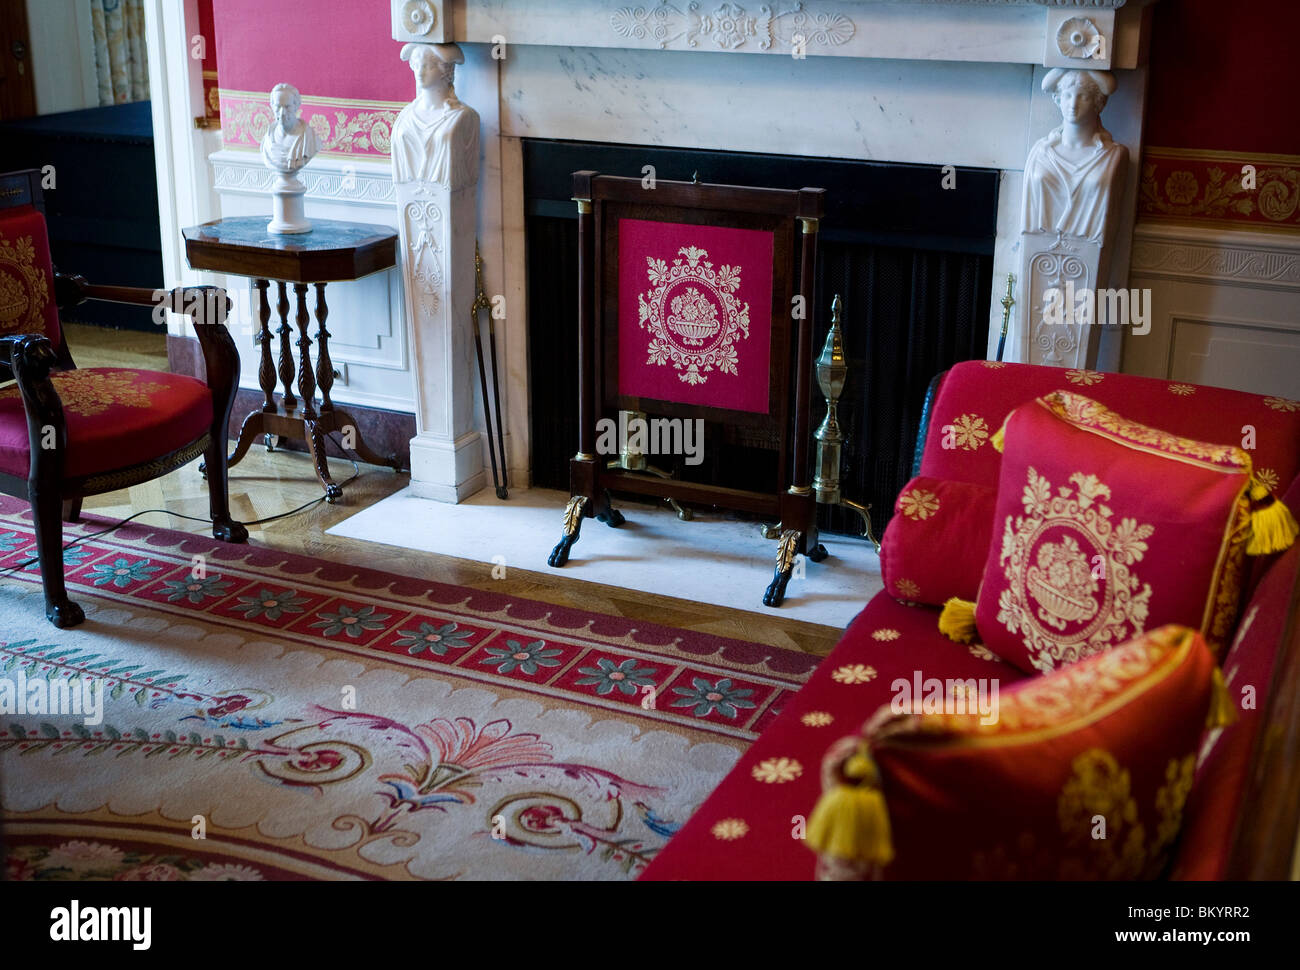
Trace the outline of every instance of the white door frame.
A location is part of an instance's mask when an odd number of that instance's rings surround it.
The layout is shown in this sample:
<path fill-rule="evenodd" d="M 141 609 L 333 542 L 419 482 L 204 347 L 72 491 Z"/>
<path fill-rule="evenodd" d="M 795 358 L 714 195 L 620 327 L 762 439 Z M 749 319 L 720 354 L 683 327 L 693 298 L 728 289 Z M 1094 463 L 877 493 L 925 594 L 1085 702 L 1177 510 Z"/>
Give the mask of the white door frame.
<path fill-rule="evenodd" d="M 195 128 L 194 119 L 203 116 L 202 58 L 192 56 L 199 35 L 198 0 L 144 0 L 145 19 L 163 269 L 163 287 L 203 283 L 204 275 L 189 268 L 180 230 L 217 217 L 219 212 L 207 155 L 219 146 L 220 132 Z M 169 315 L 168 334 L 193 336 L 185 317 L 173 313 Z M 215 38 L 204 38 L 204 44 L 215 44 Z"/>

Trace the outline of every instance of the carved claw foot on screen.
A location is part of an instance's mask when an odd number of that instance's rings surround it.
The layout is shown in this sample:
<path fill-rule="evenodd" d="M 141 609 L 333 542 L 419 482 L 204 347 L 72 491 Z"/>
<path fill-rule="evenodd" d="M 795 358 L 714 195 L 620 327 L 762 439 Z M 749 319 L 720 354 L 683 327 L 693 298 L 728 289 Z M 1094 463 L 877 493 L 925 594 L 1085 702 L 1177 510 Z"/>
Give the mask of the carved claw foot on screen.
<path fill-rule="evenodd" d="M 624 524 L 625 519 L 621 512 L 613 507 L 610 494 L 607 489 L 604 493 L 604 508 L 595 516 L 599 521 L 603 522 L 611 527 L 618 527 Z"/>
<path fill-rule="evenodd" d="M 564 521 L 562 538 L 553 550 L 548 560 L 548 564 L 553 567 L 561 567 L 568 561 L 570 548 L 579 538 L 583 515 L 583 511 L 587 501 L 586 496 L 574 496 L 569 500 L 564 513 Z"/>
<path fill-rule="evenodd" d="M 763 597 L 763 604 L 772 607 L 780 606 L 784 600 L 786 587 L 792 575 L 799 543 L 803 534 L 795 530 L 784 530 L 781 535 L 779 542 L 774 576 Z"/>

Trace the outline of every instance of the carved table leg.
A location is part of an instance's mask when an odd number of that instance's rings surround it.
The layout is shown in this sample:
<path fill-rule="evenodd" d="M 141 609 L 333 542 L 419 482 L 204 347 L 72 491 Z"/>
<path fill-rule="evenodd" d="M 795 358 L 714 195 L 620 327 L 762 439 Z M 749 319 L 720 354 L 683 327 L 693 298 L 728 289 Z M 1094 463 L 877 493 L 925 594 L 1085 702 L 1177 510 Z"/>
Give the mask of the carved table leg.
<path fill-rule="evenodd" d="M 396 454 L 381 455 L 369 447 L 363 439 L 358 425 L 354 417 L 350 413 L 340 409 L 332 408 L 336 428 L 346 431 L 350 426 L 353 430 L 353 440 L 354 444 L 351 449 L 364 461 L 371 464 L 387 466 L 398 472 L 402 471 L 402 463 Z"/>
<path fill-rule="evenodd" d="M 256 411 L 249 414 L 242 425 L 236 447 L 227 460 L 227 469 L 231 468 L 244 458 L 258 434 L 263 434 L 265 426 L 264 412 Z M 206 479 L 206 466 L 203 470 Z"/>
<path fill-rule="evenodd" d="M 309 452 L 313 461 L 317 477 L 325 488 L 327 503 L 334 504 L 342 495 L 342 487 L 333 481 L 328 465 L 327 456 L 322 432 L 315 420 L 307 419 L 305 423 L 305 434 Z"/>
<path fill-rule="evenodd" d="M 569 500 L 564 513 L 564 521 L 562 538 L 553 550 L 548 560 L 548 564 L 553 567 L 561 567 L 568 561 L 570 548 L 579 538 L 584 509 L 587 502 L 586 496 L 574 496 Z"/>
<path fill-rule="evenodd" d="M 795 530 L 784 530 L 780 537 L 773 580 L 769 585 L 763 597 L 763 604 L 772 607 L 780 606 L 784 599 L 786 587 L 791 577 L 802 533 Z"/>
<path fill-rule="evenodd" d="M 310 356 L 311 340 L 308 334 L 310 319 L 306 300 L 307 284 L 295 282 L 294 287 L 297 300 L 297 311 L 296 318 L 299 334 L 297 345 L 299 349 L 298 386 L 304 417 L 314 417 L 316 413 L 315 408 L 315 381 Z"/>
<path fill-rule="evenodd" d="M 323 414 L 334 409 L 330 394 L 334 378 L 334 373 L 328 347 L 328 339 L 330 335 L 326 328 L 328 309 L 325 298 L 325 282 L 315 283 L 316 291 L 316 305 L 315 312 L 317 324 L 317 358 L 316 377 L 322 398 L 320 411 Z"/>
<path fill-rule="evenodd" d="M 267 279 L 259 278 L 253 281 L 258 293 L 260 329 L 256 339 L 260 346 L 259 384 L 264 393 L 265 401 L 262 411 L 273 413 L 276 409 L 274 394 L 276 386 L 276 374 L 272 358 L 271 342 L 272 338 L 269 325 L 271 313 L 267 292 L 270 283 Z"/>
<path fill-rule="evenodd" d="M 279 347 L 279 375 L 284 386 L 283 403 L 286 410 L 293 410 L 298 403 L 293 393 L 293 361 L 290 344 L 292 332 L 288 321 L 290 304 L 287 293 L 287 287 L 285 281 L 277 281 L 278 295 L 277 310 L 281 321 L 278 333 L 280 338 Z"/>

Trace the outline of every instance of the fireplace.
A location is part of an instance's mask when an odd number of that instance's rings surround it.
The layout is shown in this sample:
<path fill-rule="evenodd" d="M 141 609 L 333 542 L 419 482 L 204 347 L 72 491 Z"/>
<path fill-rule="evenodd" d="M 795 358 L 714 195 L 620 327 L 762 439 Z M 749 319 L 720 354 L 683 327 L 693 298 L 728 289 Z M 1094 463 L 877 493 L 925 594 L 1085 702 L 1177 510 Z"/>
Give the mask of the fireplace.
<path fill-rule="evenodd" d="M 839 409 L 845 437 L 843 479 L 845 496 L 873 504 L 873 525 L 879 534 L 891 510 L 889 500 L 910 477 L 912 453 L 925 391 L 933 375 L 959 361 L 986 356 L 999 180 L 996 171 L 956 168 L 947 182 L 933 167 L 774 155 L 529 139 L 522 144 L 527 275 L 531 465 L 534 486 L 568 489 L 569 462 L 577 442 L 577 218 L 571 196 L 572 172 L 579 169 L 643 178 L 649 165 L 657 178 L 797 189 L 808 185 L 827 189 L 827 214 L 822 223 L 814 323 L 818 352 L 830 323 L 830 299 L 840 293 L 850 376 Z M 776 445 L 736 429 L 709 425 L 701 466 L 660 455 L 656 462 L 682 479 L 732 487 L 763 487 L 776 479 Z M 842 508 L 821 508 L 818 527 L 833 532 L 860 532 L 860 521 Z M 814 424 L 825 413 L 815 393 Z"/>
<path fill-rule="evenodd" d="M 573 237 L 569 176 L 580 167 L 639 177 L 654 163 L 657 178 L 823 187 L 835 193 L 824 229 L 816 319 L 824 328 L 831 295 L 841 292 L 854 371 L 846 404 L 848 495 L 882 506 L 906 476 L 924 382 L 954 360 L 989 355 L 997 346 L 1004 281 L 1016 274 L 1005 359 L 1045 363 L 1025 260 L 1050 240 L 1044 227 L 1025 227 L 1021 212 L 1028 152 L 1063 122 L 1052 93 L 1062 71 L 1109 72 L 1103 122 L 1130 159 L 1140 158 L 1150 0 L 814 0 L 760 7 L 718 3 L 626 5 L 622 0 L 393 0 L 392 38 L 419 45 L 455 43 L 455 95 L 479 114 L 480 148 L 433 137 L 420 149 L 429 156 L 478 154 L 478 165 L 458 165 L 459 178 L 397 187 L 384 200 L 414 192 L 435 222 L 405 226 L 402 319 L 393 329 L 406 342 L 418 430 L 411 446 L 413 492 L 447 501 L 463 500 L 487 480 L 471 336 L 464 323 L 473 302 L 475 236 L 483 257 L 485 292 L 497 312 L 506 455 L 512 484 L 563 484 L 561 466 L 573 444 L 572 364 Z M 1118 221 L 1108 248 L 1086 239 L 1088 276 L 1118 287 L 1127 283 L 1139 165 L 1112 180 Z M 1123 328 L 1097 327 L 1070 340 L 1069 367 L 1117 368 Z M 377 193 L 381 171 L 339 168 L 342 181 Z M 1071 40 L 1083 22 L 1097 43 L 1085 49 Z M 733 442 L 716 434 L 712 449 L 720 457 Z M 402 204 L 396 222 L 415 211 Z M 699 474 L 722 474 L 706 462 Z M 849 524 L 832 516 L 829 530 Z"/>

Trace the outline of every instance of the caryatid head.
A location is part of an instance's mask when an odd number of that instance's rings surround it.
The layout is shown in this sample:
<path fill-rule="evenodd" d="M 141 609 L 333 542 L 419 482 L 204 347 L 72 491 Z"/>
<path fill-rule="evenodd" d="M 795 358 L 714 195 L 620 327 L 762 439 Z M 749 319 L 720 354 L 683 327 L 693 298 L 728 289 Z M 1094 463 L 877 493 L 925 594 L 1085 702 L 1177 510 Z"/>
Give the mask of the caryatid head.
<path fill-rule="evenodd" d="M 401 59 L 408 62 L 416 79 L 417 88 L 448 100 L 454 98 L 454 83 L 455 65 L 464 63 L 464 54 L 456 43 L 428 44 L 406 43 L 401 50 Z"/>
<path fill-rule="evenodd" d="M 1048 72 L 1042 83 L 1042 89 L 1051 95 L 1061 112 L 1063 121 L 1074 124 L 1098 117 L 1106 105 L 1108 97 L 1116 88 L 1116 80 L 1110 72 L 1094 70 L 1055 68 Z"/>

